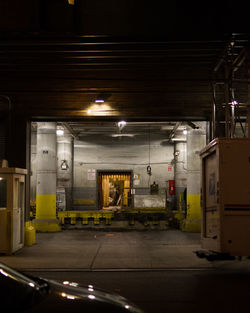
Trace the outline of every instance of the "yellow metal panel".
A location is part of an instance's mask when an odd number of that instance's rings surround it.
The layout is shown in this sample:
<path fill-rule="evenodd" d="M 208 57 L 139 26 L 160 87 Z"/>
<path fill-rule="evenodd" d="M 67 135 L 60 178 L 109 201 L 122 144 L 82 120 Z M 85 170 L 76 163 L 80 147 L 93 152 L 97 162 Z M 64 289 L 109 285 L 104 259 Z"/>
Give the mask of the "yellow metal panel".
<path fill-rule="evenodd" d="M 77 205 L 94 205 L 95 203 L 93 199 L 76 199 L 75 201 L 74 199 L 74 204 Z"/>
<path fill-rule="evenodd" d="M 103 205 L 104 207 L 108 207 L 109 205 L 109 180 L 108 175 L 104 175 L 102 179 L 102 183 L 103 199 Z"/>
<path fill-rule="evenodd" d="M 201 230 L 201 210 L 200 199 L 200 195 L 192 195 L 188 194 L 187 197 L 187 216 L 185 222 L 184 221 L 182 230 L 189 232 L 200 232 Z"/>
<path fill-rule="evenodd" d="M 124 206 L 128 206 L 128 196 L 130 188 L 130 182 L 129 175 L 126 175 L 124 183 L 124 189 L 123 200 L 123 204 Z"/>
<path fill-rule="evenodd" d="M 187 197 L 187 219 L 201 219 L 201 211 L 200 198 L 200 194 L 192 195 L 188 194 Z"/>

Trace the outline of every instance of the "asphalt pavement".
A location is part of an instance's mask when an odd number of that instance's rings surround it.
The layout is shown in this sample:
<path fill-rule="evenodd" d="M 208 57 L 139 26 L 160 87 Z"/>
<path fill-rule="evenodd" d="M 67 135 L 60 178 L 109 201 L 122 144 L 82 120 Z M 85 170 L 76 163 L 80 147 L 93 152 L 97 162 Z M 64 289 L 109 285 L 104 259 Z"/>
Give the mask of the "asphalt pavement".
<path fill-rule="evenodd" d="M 200 268 L 190 270 L 186 269 L 150 270 L 124 270 L 68 271 L 25 271 L 27 273 L 61 281 L 66 280 L 76 282 L 85 285 L 91 284 L 95 288 L 99 288 L 114 292 L 124 296 L 139 306 L 147 313 L 175 313 L 179 312 L 192 313 L 215 313 L 219 312 L 236 313 L 248 312 L 250 293 L 250 272 L 244 269 L 236 270 L 222 268 L 218 269 L 204 269 Z"/>

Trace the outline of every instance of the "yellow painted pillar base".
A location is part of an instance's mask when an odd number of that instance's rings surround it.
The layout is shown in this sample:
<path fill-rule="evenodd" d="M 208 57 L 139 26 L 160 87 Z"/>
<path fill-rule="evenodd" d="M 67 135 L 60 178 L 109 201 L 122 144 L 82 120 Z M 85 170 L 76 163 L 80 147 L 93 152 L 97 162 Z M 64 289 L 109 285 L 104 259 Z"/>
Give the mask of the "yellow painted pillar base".
<path fill-rule="evenodd" d="M 34 221 L 33 220 L 36 231 L 43 232 L 56 232 L 61 231 L 60 222 L 60 221 L 56 216 L 56 195 L 37 195 L 36 202 L 36 218 Z"/>
<path fill-rule="evenodd" d="M 36 231 L 41 232 L 57 232 L 61 231 L 60 222 L 58 219 L 49 219 L 51 220 L 45 219 L 36 219 L 35 221 L 34 219 L 34 224 Z"/>
<path fill-rule="evenodd" d="M 187 219 L 183 222 L 181 230 L 186 232 L 190 232 L 199 233 L 201 232 L 201 220 L 187 220 Z"/>
<path fill-rule="evenodd" d="M 201 232 L 201 210 L 200 199 L 200 195 L 192 195 L 188 194 L 187 197 L 187 215 L 185 220 L 183 221 L 182 230 L 188 232 Z"/>

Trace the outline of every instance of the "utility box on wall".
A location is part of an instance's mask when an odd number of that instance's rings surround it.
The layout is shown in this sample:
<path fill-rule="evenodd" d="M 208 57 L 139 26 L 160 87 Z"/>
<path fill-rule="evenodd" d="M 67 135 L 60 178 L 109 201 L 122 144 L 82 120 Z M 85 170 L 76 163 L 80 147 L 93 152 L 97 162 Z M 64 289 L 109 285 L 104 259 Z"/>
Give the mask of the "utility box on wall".
<path fill-rule="evenodd" d="M 28 170 L 16 168 L 0 168 L 0 253 L 10 254 L 18 250 L 23 247 L 24 243 L 24 221 L 25 199 L 25 176 Z"/>
<path fill-rule="evenodd" d="M 201 236 L 202 248 L 219 253 L 227 253 L 233 256 L 250 256 L 250 247 L 249 243 L 250 233 L 250 139 L 242 138 L 219 138 L 212 141 L 201 151 L 202 171 L 202 231 Z"/>

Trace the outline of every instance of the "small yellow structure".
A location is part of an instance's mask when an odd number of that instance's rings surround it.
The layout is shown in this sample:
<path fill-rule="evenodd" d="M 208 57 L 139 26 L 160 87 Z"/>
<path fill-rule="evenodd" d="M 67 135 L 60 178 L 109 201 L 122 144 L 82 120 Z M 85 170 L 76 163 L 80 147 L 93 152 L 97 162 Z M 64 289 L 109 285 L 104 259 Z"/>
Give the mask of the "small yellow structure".
<path fill-rule="evenodd" d="M 27 169 L 14 168 L 10 168 L 6 167 L 4 168 L 0 168 L 0 253 L 11 254 L 18 250 L 22 248 L 24 244 L 24 221 L 25 199 L 25 177 L 27 173 Z"/>

